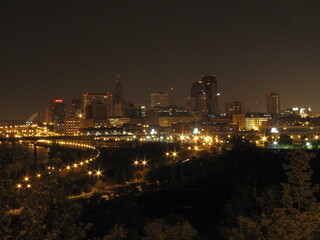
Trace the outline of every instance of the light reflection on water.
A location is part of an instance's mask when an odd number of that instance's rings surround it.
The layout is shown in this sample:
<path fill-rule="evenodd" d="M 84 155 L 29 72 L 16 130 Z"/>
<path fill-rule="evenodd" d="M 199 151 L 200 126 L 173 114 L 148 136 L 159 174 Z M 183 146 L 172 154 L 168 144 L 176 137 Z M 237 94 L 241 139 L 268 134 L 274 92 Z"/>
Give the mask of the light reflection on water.
<path fill-rule="evenodd" d="M 39 147 L 41 146 L 36 146 L 36 152 L 37 150 L 36 158 L 37 159 L 35 159 L 34 150 L 34 145 L 32 144 L 28 144 L 27 147 L 28 152 L 27 165 L 32 165 L 35 161 L 36 160 L 38 163 L 42 163 L 48 156 L 49 148 Z"/>

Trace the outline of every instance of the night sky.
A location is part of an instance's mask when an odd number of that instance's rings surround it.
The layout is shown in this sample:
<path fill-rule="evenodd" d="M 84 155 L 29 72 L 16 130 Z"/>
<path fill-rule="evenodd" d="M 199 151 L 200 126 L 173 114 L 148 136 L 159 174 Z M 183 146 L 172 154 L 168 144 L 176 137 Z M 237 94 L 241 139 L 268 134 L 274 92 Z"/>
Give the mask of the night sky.
<path fill-rule="evenodd" d="M 258 105 L 249 104 L 249 109 L 265 111 L 266 92 L 279 92 L 282 109 L 297 106 L 311 106 L 313 110 L 320 111 L 320 1 L 257 1 L 226 0 L 216 1 L 137 0 L 91 1 L 59 1 L 9 0 L 0 2 L 0 119 L 26 119 L 34 112 L 42 111 L 49 100 L 61 98 L 69 104 L 73 96 L 78 96 L 86 92 L 105 92 L 113 90 L 116 75 L 120 72 L 125 96 L 134 103 L 148 103 L 151 91 L 168 91 L 170 87 L 174 87 L 174 101 L 178 104 L 185 104 L 190 91 L 192 81 L 200 79 L 202 75 L 216 74 L 221 95 L 219 108 L 224 109 L 224 102 L 239 100 L 250 103 L 260 101 Z"/>

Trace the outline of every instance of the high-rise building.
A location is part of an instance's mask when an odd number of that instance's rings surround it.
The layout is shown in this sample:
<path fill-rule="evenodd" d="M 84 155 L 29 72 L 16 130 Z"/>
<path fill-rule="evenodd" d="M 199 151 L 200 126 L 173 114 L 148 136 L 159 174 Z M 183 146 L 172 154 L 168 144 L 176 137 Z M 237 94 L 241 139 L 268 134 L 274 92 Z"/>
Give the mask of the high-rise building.
<path fill-rule="evenodd" d="M 226 115 L 243 114 L 247 113 L 246 112 L 246 107 L 244 103 L 237 101 L 235 101 L 231 103 L 226 103 L 225 106 L 225 111 Z"/>
<path fill-rule="evenodd" d="M 139 108 L 133 104 L 128 100 L 127 99 L 123 99 L 120 103 L 116 103 L 113 105 L 114 109 L 114 116 L 117 117 L 138 117 L 139 115 Z"/>
<path fill-rule="evenodd" d="M 46 108 L 46 118 L 45 118 L 47 123 L 62 124 L 64 123 L 65 118 L 65 114 L 66 108 L 65 110 L 65 105 L 61 99 L 56 99 L 58 100 L 50 101 Z"/>
<path fill-rule="evenodd" d="M 79 97 L 75 97 L 72 99 L 71 106 L 71 114 L 75 115 L 76 114 L 80 114 L 81 112 L 81 98 Z"/>
<path fill-rule="evenodd" d="M 120 79 L 120 74 L 117 75 L 116 84 L 114 90 L 113 96 L 114 98 L 114 103 L 117 104 L 121 102 L 123 98 L 123 91 Z"/>
<path fill-rule="evenodd" d="M 205 94 L 203 93 L 198 93 L 196 99 L 196 115 L 200 117 L 203 117 L 208 115 L 209 111 L 208 107 L 207 98 Z"/>
<path fill-rule="evenodd" d="M 205 99 L 207 112 L 208 115 L 213 114 L 213 115 L 217 115 L 219 114 L 218 103 L 218 98 L 219 94 L 217 88 L 217 82 L 215 74 L 210 76 L 204 76 L 203 75 L 202 80 L 196 81 L 194 81 L 191 89 L 191 104 L 194 112 L 199 112 L 200 110 L 198 109 L 200 106 L 196 105 L 200 102 L 201 102 L 201 109 L 202 107 L 203 109 L 202 102 L 198 98 L 204 99 L 203 95 L 205 95 Z"/>
<path fill-rule="evenodd" d="M 275 114 L 279 114 L 280 112 L 280 98 L 278 93 L 268 93 L 267 96 L 267 113 Z"/>
<path fill-rule="evenodd" d="M 84 119 L 104 120 L 108 118 L 113 116 L 113 95 L 109 93 L 85 93 L 87 94 L 83 94 L 83 107 Z"/>
<path fill-rule="evenodd" d="M 170 104 L 169 100 L 169 96 L 168 93 L 158 92 L 156 93 L 151 93 L 151 107 L 168 107 Z"/>

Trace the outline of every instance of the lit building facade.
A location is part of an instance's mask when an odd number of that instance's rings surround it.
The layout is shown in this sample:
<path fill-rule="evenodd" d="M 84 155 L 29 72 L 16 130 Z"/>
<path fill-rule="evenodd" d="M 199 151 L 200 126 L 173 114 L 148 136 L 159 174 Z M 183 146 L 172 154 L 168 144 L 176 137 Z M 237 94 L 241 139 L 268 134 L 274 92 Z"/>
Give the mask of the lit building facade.
<path fill-rule="evenodd" d="M 76 136 L 80 134 L 80 123 L 81 119 L 79 117 L 73 116 L 71 116 L 66 118 L 64 126 L 64 134 L 70 136 Z"/>
<path fill-rule="evenodd" d="M 170 127 L 174 124 L 181 123 L 187 123 L 192 122 L 200 119 L 196 116 L 162 116 L 164 117 L 159 117 L 159 126 L 164 127 Z"/>
<path fill-rule="evenodd" d="M 267 117 L 246 117 L 245 120 L 245 130 L 248 131 L 259 131 L 260 127 L 264 124 L 262 123 L 267 123 L 267 121 L 271 118 Z"/>
<path fill-rule="evenodd" d="M 42 127 L 37 125 L 38 124 L 35 124 L 31 125 L 12 125 L 0 126 L 0 137 L 10 137 L 14 138 L 25 137 L 36 137 L 40 136 L 43 137 L 52 136 L 56 136 L 57 134 L 53 132 L 49 131 L 49 130 L 46 126 Z"/>
<path fill-rule="evenodd" d="M 226 103 L 225 106 L 225 111 L 226 115 L 230 115 L 229 116 L 236 114 L 245 114 L 246 112 L 246 107 L 244 103 L 237 101 L 235 101 L 231 103 Z"/>

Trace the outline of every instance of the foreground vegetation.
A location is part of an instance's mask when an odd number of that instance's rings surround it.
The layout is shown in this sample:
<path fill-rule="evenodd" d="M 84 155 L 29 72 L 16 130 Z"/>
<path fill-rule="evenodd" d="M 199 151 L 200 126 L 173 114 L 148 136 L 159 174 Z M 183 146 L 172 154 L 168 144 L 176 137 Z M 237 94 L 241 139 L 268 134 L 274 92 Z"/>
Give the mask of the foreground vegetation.
<path fill-rule="evenodd" d="M 99 183 L 89 179 L 85 171 L 67 175 L 55 174 L 46 177 L 32 188 L 21 191 L 15 187 L 17 179 L 24 173 L 23 164 L 26 154 L 24 148 L 8 149 L 5 145 L 0 148 L 0 205 L 0 231 L 1 239 L 68 239 L 72 240 L 91 239 L 206 239 L 244 239 L 306 239 L 315 240 L 320 238 L 320 211 L 319 194 L 320 168 L 318 152 L 303 150 L 269 150 L 256 148 L 245 144 L 236 145 L 232 150 L 217 154 L 215 150 L 199 153 L 196 157 L 186 158 L 180 150 L 180 159 L 173 161 L 163 156 L 166 151 L 178 150 L 179 146 L 148 144 L 134 149 L 106 149 L 98 163 L 98 167 L 105 169 L 104 176 Z M 138 178 L 143 181 L 133 186 L 138 191 L 119 190 L 125 193 L 107 201 L 97 194 L 88 199 L 69 200 L 68 196 L 94 189 L 97 184 L 103 186 L 128 182 Z M 132 159 L 148 159 L 148 166 L 141 168 L 132 165 Z M 50 154 L 47 165 L 62 162 L 54 151 Z M 20 209 L 18 214 L 9 213 L 13 209 Z"/>

